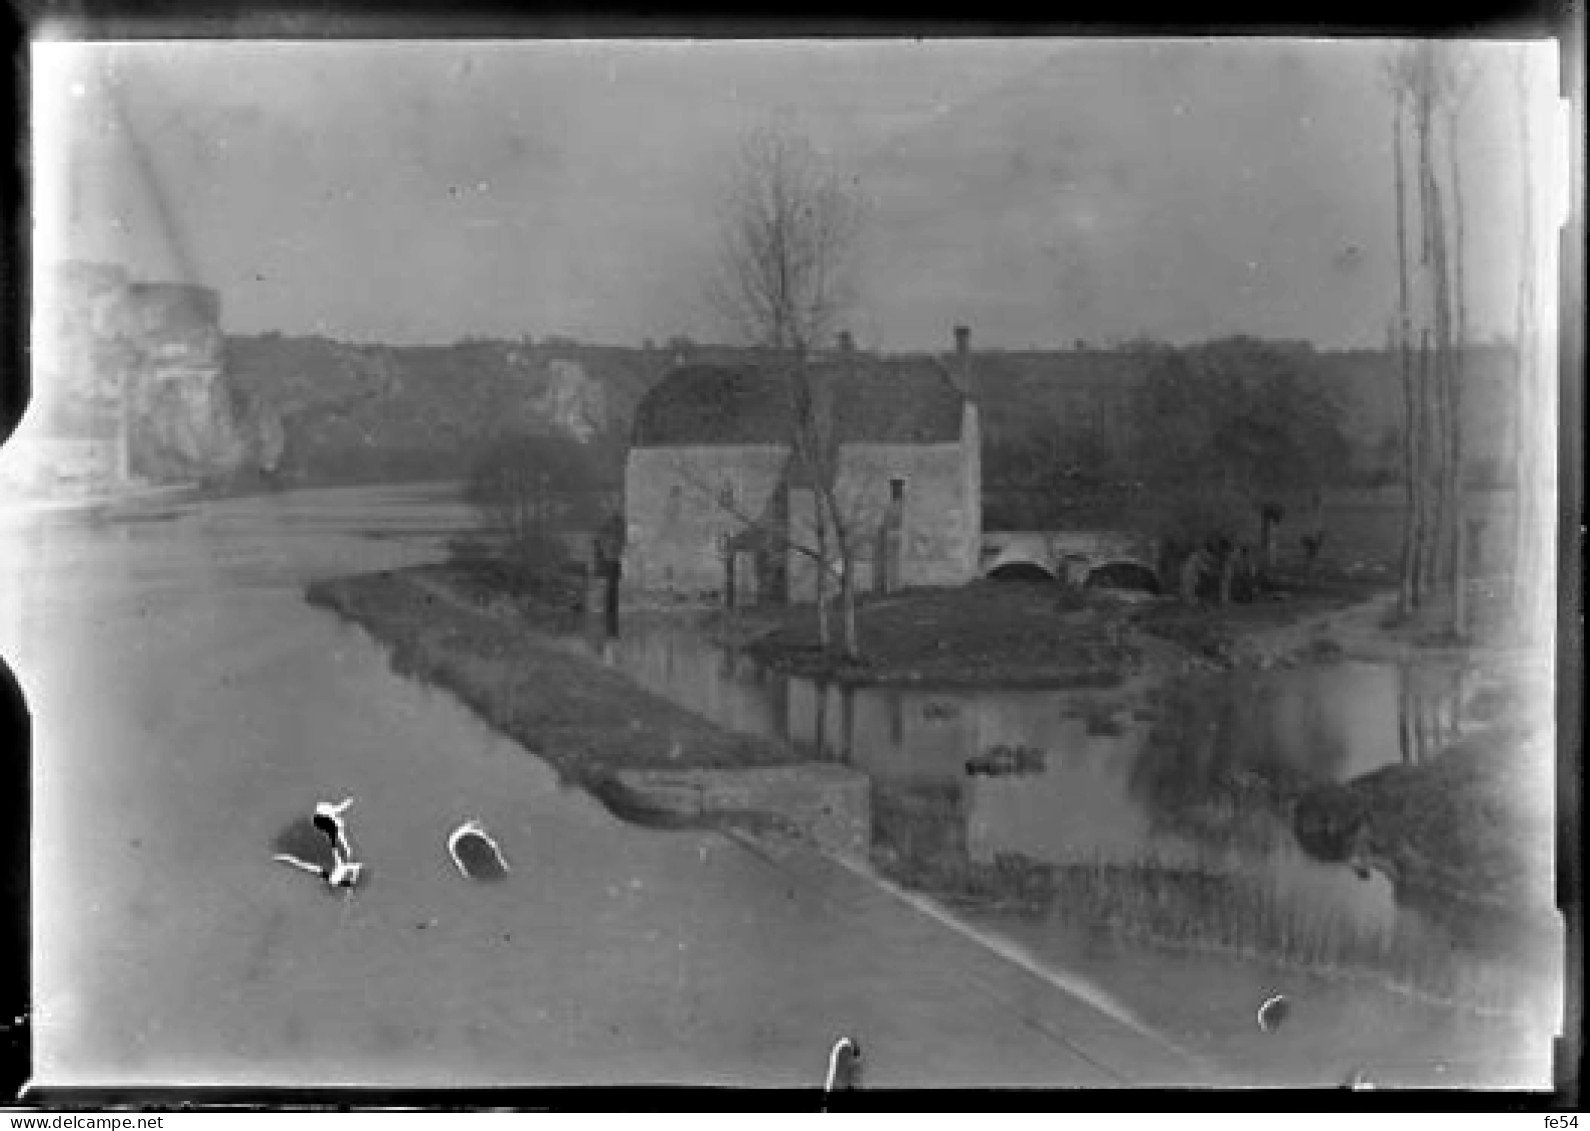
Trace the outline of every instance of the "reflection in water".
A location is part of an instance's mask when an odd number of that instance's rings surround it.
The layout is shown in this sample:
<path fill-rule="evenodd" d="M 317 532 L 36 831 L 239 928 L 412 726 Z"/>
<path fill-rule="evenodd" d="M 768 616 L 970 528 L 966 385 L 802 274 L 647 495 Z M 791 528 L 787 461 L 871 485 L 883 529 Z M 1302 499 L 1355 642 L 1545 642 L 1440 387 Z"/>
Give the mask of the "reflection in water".
<path fill-rule="evenodd" d="M 1384 875 L 1309 857 L 1292 832 L 1288 797 L 1312 783 L 1347 781 L 1387 765 L 1428 757 L 1455 734 L 1466 687 L 1462 671 L 1347 662 L 1308 668 L 1195 675 L 1145 691 L 1148 703 L 1103 700 L 1096 693 L 993 689 L 950 691 L 892 687 L 845 688 L 771 674 L 745 657 L 714 647 L 677 626 L 636 624 L 626 637 L 600 646 L 602 656 L 653 690 L 733 729 L 786 741 L 814 758 L 853 764 L 873 779 L 874 861 L 890 875 L 951 901 L 970 901 L 1027 917 L 1080 912 L 1129 931 L 1239 948 L 1267 947 L 1306 963 L 1390 965 L 1403 980 L 1430 974 L 1450 989 L 1454 948 L 1466 941 L 1427 909 L 1407 906 Z"/>
<path fill-rule="evenodd" d="M 1424 762 L 1457 738 L 1463 706 L 1467 703 L 1466 686 L 1470 672 L 1461 666 L 1432 671 L 1409 664 L 1401 668 L 1398 708 L 1398 736 L 1401 761 L 1408 764 Z"/>

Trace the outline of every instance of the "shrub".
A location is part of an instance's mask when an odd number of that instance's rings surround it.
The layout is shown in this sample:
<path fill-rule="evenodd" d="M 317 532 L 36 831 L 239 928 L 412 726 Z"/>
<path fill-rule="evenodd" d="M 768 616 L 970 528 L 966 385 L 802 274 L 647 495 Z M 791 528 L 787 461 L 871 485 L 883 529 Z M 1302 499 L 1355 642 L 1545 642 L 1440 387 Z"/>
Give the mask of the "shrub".
<path fill-rule="evenodd" d="M 464 495 L 480 515 L 482 526 L 476 534 L 453 540 L 454 560 L 475 564 L 496 563 L 506 571 L 497 578 L 527 596 L 552 599 L 562 605 L 582 586 L 583 569 L 571 548 L 576 534 L 594 530 L 605 508 L 595 459 L 587 446 L 567 435 L 550 433 L 506 433 L 487 445 L 471 472 Z"/>

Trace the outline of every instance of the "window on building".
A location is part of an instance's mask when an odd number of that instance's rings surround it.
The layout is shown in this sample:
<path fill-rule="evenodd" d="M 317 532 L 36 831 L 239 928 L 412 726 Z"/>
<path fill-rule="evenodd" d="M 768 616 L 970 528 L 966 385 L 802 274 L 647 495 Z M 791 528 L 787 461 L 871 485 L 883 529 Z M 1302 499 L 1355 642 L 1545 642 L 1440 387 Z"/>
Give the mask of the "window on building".
<path fill-rule="evenodd" d="M 891 502 L 897 504 L 903 502 L 905 487 L 905 481 L 903 478 L 896 477 L 889 479 L 890 498 Z"/>

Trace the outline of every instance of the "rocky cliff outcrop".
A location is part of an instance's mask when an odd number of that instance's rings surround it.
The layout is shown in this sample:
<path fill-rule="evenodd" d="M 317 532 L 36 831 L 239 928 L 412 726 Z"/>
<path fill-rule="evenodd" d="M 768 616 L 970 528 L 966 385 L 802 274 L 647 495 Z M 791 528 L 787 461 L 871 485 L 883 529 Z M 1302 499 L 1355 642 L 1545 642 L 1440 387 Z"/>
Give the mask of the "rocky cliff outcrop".
<path fill-rule="evenodd" d="M 554 358 L 546 363 L 546 390 L 534 403 L 535 411 L 554 425 L 568 432 L 583 442 L 589 442 L 608 425 L 606 400 L 601 385 L 592 380 L 577 362 L 563 358 Z"/>
<path fill-rule="evenodd" d="M 281 460 L 281 426 L 267 399 L 239 397 L 227 377 L 218 294 L 209 288 L 179 284 L 137 282 L 116 266 L 68 262 L 46 273 L 41 291 L 36 386 L 47 431 L 53 435 L 119 446 L 126 406 L 127 467 L 134 477 L 156 482 L 228 481 L 270 470 Z"/>
<path fill-rule="evenodd" d="M 277 475 L 284 483 L 347 482 L 410 478 L 460 478 L 466 476 L 485 442 L 505 432 L 558 429 L 600 449 L 597 463 L 616 478 L 621 474 L 621 444 L 634 403 L 667 366 L 667 356 L 656 352 L 566 343 L 468 341 L 446 346 L 388 347 L 268 334 L 227 339 L 226 378 L 238 396 L 271 404 L 280 421 Z"/>
<path fill-rule="evenodd" d="M 128 336 L 135 350 L 136 377 L 130 384 L 131 463 L 134 474 L 157 481 L 234 474 L 246 461 L 246 445 L 234 417 L 232 400 L 224 380 L 217 300 L 213 292 L 193 287 L 134 285 L 128 298 L 134 323 Z"/>

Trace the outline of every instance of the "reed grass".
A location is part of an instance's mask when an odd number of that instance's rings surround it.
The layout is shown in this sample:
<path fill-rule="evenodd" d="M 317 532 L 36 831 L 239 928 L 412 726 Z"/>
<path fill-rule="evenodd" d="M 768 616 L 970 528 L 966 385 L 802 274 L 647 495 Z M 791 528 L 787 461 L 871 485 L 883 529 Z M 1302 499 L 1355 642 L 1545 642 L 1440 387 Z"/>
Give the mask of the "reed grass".
<path fill-rule="evenodd" d="M 1326 978 L 1364 981 L 1411 999 L 1492 1016 L 1529 1014 L 1551 999 L 1557 980 L 1548 939 L 1527 937 L 1542 928 L 1523 919 L 1518 924 L 1520 943 L 1508 953 L 1483 955 L 1403 929 L 1369 930 L 1246 876 L 1167 863 L 1148 856 L 1127 864 L 1099 860 L 1069 865 L 1047 864 L 1008 854 L 988 864 L 942 856 L 912 859 L 886 846 L 874 859 L 881 871 L 901 884 L 965 907 L 1031 919 L 1053 917 L 1070 924 L 1104 929 L 1123 939 L 1168 948 L 1231 956 Z"/>

